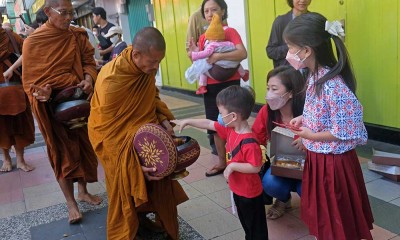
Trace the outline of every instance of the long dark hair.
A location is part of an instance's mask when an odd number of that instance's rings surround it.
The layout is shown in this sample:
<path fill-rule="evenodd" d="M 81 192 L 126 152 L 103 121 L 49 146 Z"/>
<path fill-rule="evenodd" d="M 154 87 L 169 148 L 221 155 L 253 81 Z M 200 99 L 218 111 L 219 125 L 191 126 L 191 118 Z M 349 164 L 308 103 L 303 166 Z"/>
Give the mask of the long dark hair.
<path fill-rule="evenodd" d="M 284 85 L 287 91 L 292 93 L 292 109 L 293 117 L 296 117 L 302 114 L 304 105 L 305 99 L 304 89 L 306 80 L 301 73 L 290 66 L 284 65 L 286 66 L 280 66 L 270 71 L 267 75 L 267 85 L 270 77 L 276 77 L 280 79 L 282 84 Z M 268 109 L 267 132 L 270 133 L 275 126 L 271 121 L 277 121 L 281 120 L 281 115 L 279 109 L 273 111 L 268 104 Z"/>
<path fill-rule="evenodd" d="M 320 14 L 312 12 L 300 15 L 291 21 L 284 30 L 283 37 L 287 42 L 301 47 L 305 47 L 307 46 L 311 48 L 315 54 L 316 61 L 315 64 L 315 69 L 318 69 L 318 65 L 325 67 L 329 67 L 330 71 L 324 76 L 316 82 L 316 91 L 317 95 L 320 95 L 324 83 L 337 75 L 341 75 L 348 88 L 355 94 L 356 90 L 356 81 L 346 47 L 343 42 L 339 37 L 332 35 L 325 30 L 326 18 Z M 336 48 L 338 59 L 337 61 L 334 55 L 331 39 L 334 41 Z M 314 75 L 317 80 L 318 77 L 318 71 L 314 71 Z"/>

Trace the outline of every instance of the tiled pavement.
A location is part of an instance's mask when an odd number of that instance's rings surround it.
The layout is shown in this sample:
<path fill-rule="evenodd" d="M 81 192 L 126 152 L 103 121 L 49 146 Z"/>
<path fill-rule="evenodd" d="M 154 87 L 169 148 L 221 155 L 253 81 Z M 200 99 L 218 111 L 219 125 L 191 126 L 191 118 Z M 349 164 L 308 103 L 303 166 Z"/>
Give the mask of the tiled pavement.
<path fill-rule="evenodd" d="M 99 165 L 99 182 L 87 185 L 90 191 L 101 196 L 104 200 L 101 205 L 95 207 L 80 203 L 80 207 L 84 213 L 84 220 L 79 225 L 69 225 L 65 217 L 67 213 L 63 197 L 47 159 L 46 148 L 38 131 L 36 143 L 26 150 L 25 157 L 28 162 L 37 168 L 34 171 L 27 173 L 14 169 L 11 173 L 0 173 L 0 239 L 38 239 L 42 240 L 75 239 L 105 239 L 105 224 L 107 200 L 106 199 L 103 168 Z M 188 168 L 190 175 L 180 181 L 190 199 L 178 207 L 180 221 L 181 239 L 205 239 L 228 240 L 244 239 L 244 234 L 236 215 L 232 215 L 229 191 L 223 176 L 205 177 L 204 172 L 218 160 L 210 152 L 205 132 L 192 128 L 184 129 L 183 134 L 195 137 L 202 147 L 201 155 L 198 161 Z M 367 162 L 371 157 L 371 147 L 386 151 L 400 152 L 400 146 L 391 145 L 373 141 L 369 141 L 368 145 L 357 149 L 361 162 L 367 189 L 375 220 L 373 235 L 374 239 L 381 240 L 400 240 L 400 184 L 386 179 L 378 174 L 372 172 L 367 169 Z M 299 208 L 300 198 L 293 193 L 293 207 L 288 213 L 278 220 L 268 220 L 268 226 L 270 239 L 283 240 L 297 239 L 302 240 L 314 239 L 299 218 Z M 201 118 L 205 116 L 201 98 L 186 95 L 171 91 L 161 90 L 162 98 L 173 111 L 177 118 L 197 117 Z M 162 236 L 148 235 L 148 239 L 163 239 Z M 3 156 L 0 154 L 0 165 Z M 254 115 L 249 121 L 254 121 Z"/>

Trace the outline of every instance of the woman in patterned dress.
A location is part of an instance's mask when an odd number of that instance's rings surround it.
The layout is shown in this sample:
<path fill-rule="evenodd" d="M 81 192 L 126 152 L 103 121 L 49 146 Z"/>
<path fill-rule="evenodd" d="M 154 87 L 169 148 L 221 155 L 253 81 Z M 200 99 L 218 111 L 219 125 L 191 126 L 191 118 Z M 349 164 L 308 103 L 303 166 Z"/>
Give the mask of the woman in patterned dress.
<path fill-rule="evenodd" d="M 361 169 L 355 149 L 356 145 L 365 144 L 367 140 L 367 134 L 363 121 L 363 109 L 355 94 L 356 82 L 345 46 L 339 36 L 344 36 L 343 28 L 339 22 L 328 23 L 322 15 L 316 13 L 308 13 L 295 18 L 287 27 L 284 32 L 284 38 L 289 48 L 286 59 L 296 69 L 308 68 L 305 106 L 302 115 L 291 120 L 290 124 L 301 127 L 301 131 L 293 131 L 303 138 L 303 143 L 307 150 L 307 154 L 302 184 L 301 218 L 308 226 L 311 234 L 322 240 L 328 239 L 341 240 L 372 239 L 371 233 L 373 218 L 367 194 Z M 334 56 L 331 40 L 335 43 L 338 59 Z"/>

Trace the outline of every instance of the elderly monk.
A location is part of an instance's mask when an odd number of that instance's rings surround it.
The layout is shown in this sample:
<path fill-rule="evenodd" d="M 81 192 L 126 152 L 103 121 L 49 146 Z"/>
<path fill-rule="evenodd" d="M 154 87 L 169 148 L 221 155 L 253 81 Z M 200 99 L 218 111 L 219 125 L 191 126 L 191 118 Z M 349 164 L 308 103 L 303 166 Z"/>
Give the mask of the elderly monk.
<path fill-rule="evenodd" d="M 24 148 L 33 143 L 35 139 L 34 134 L 34 123 L 32 114 L 28 99 L 22 89 L 15 86 L 1 89 L 0 90 L 0 148 L 2 148 L 4 158 L 0 171 L 7 172 L 12 170 L 12 165 L 10 153 L 9 154 L 11 146 L 14 145 L 17 159 L 17 168 L 27 172 L 35 169 L 24 161 Z M 5 81 L 3 74 L 11 65 L 10 57 L 15 51 L 11 40 L 6 32 L 7 31 L 0 26 L 0 83 L 4 83 Z M 23 39 L 17 34 L 8 30 L 7 30 L 14 39 L 20 54 L 22 51 L 22 47 Z M 9 80 L 13 82 L 17 82 L 21 83 L 21 77 L 14 73 L 14 77 Z"/>
<path fill-rule="evenodd" d="M 156 28 L 148 27 L 142 29 L 136 34 L 131 47 L 127 48 L 116 58 L 102 68 L 97 79 L 91 105 L 91 111 L 88 126 L 90 140 L 98 157 L 105 169 L 107 191 L 109 203 L 107 225 L 107 235 L 109 240 L 120 239 L 137 239 L 137 232 L 141 213 L 155 212 L 157 218 L 171 239 L 178 239 L 177 205 L 188 199 L 180 184 L 169 177 L 158 178 L 148 175 L 156 169 L 141 167 L 137 154 L 133 148 L 133 139 L 138 128 L 147 123 L 161 124 L 171 135 L 174 131 L 168 121 L 175 118 L 160 98 L 158 90 L 155 84 L 155 76 L 161 61 L 165 55 L 165 41 L 161 33 Z"/>
<path fill-rule="evenodd" d="M 46 0 L 44 10 L 49 19 L 43 26 L 26 39 L 23 48 L 23 83 L 24 89 L 29 98 L 34 113 L 38 121 L 38 124 L 47 145 L 48 156 L 56 178 L 66 199 L 70 224 L 79 221 L 82 217 L 75 200 L 73 182 L 78 182 L 78 200 L 85 201 L 91 204 L 98 204 L 102 201 L 99 197 L 89 194 L 87 190 L 87 182 L 96 182 L 98 162 L 89 140 L 86 127 L 72 129 L 57 120 L 51 114 L 51 102 L 47 101 L 61 90 L 71 86 L 79 86 L 86 94 L 92 94 L 93 90 L 92 84 L 96 76 L 96 68 L 93 56 L 94 50 L 89 41 L 85 29 L 70 27 L 70 23 L 75 13 L 70 0 Z"/>

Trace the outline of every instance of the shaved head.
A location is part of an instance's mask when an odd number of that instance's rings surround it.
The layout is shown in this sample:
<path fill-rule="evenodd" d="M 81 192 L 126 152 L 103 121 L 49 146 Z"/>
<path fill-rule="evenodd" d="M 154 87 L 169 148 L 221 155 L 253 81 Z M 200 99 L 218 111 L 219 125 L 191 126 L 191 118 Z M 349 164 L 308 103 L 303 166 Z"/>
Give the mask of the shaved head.
<path fill-rule="evenodd" d="M 137 33 L 134 38 L 132 44 L 133 48 L 138 51 L 144 53 L 148 53 L 150 49 L 158 51 L 165 51 L 166 47 L 166 44 L 163 36 L 159 30 L 153 27 L 146 27 L 137 32 Z"/>
<path fill-rule="evenodd" d="M 68 2 L 72 4 L 71 1 L 72 0 L 46 0 L 45 3 L 45 5 L 43 6 L 48 7 L 54 7 L 60 5 L 60 3 L 66 1 L 64 2 Z"/>

